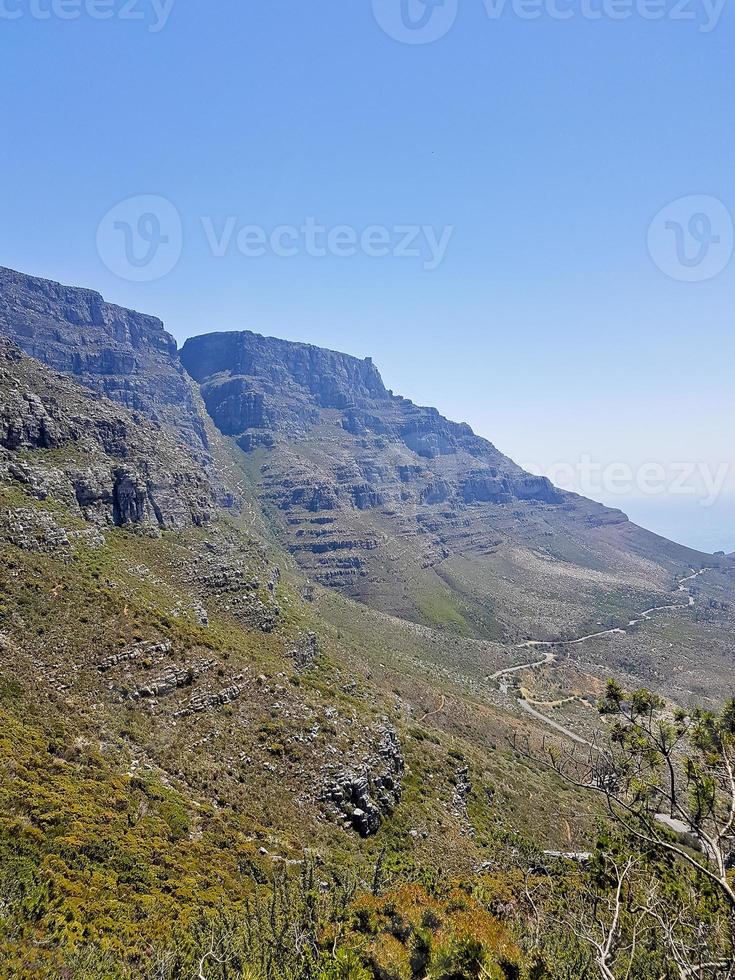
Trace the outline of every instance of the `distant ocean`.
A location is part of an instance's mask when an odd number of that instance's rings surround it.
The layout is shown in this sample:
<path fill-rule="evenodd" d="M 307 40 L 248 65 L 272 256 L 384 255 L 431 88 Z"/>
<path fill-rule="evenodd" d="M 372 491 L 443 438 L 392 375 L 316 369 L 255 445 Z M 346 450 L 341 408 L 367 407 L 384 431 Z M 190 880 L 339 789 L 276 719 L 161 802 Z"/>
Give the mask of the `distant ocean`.
<path fill-rule="evenodd" d="M 708 507 L 701 506 L 696 499 L 685 496 L 668 497 L 618 497 L 604 501 L 610 506 L 617 507 L 625 511 L 633 522 L 679 543 L 709 553 L 722 550 L 729 554 L 735 551 L 735 497 L 725 497 Z"/>

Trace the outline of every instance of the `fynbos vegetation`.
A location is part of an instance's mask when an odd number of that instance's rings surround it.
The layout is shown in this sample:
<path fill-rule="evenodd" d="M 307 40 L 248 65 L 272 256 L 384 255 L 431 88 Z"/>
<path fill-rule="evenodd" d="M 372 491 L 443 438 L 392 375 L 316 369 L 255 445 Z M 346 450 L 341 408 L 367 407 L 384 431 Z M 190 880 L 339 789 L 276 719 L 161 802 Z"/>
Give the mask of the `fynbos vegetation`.
<path fill-rule="evenodd" d="M 3 271 L 0 281 L 0 464 L 0 977 L 75 980 L 679 980 L 735 977 L 735 704 L 723 698 L 733 635 L 733 561 L 697 554 L 635 528 L 621 515 L 530 477 L 469 430 L 390 393 L 371 362 L 244 333 L 190 342 L 183 364 L 159 321 L 106 305 L 99 296 Z"/>

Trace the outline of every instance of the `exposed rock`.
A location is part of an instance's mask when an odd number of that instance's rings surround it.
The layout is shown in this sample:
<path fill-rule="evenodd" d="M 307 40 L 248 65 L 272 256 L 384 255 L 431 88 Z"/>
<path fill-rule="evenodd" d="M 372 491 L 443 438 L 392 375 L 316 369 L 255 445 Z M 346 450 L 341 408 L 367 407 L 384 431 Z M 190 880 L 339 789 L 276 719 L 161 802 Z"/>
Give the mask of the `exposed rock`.
<path fill-rule="evenodd" d="M 388 393 L 370 358 L 362 360 L 308 345 L 268 338 L 247 331 L 205 335 L 186 342 L 181 352 L 182 362 L 191 376 L 203 386 L 205 405 L 222 430 L 232 435 L 253 428 L 302 427 L 311 420 L 318 418 L 316 407 L 346 410 L 369 400 L 388 398 Z M 302 393 L 308 393 L 306 405 Z"/>
<path fill-rule="evenodd" d="M 353 768 L 342 768 L 329 772 L 324 781 L 321 797 L 333 819 L 342 819 L 346 825 L 354 827 L 362 836 L 367 837 L 377 832 L 384 818 L 392 813 L 400 801 L 405 763 L 397 734 L 393 728 L 386 726 L 382 731 L 375 753 L 363 760 L 361 765 Z"/>
<path fill-rule="evenodd" d="M 312 632 L 305 635 L 296 647 L 291 651 L 290 655 L 298 669 L 302 670 L 311 668 L 314 664 L 319 652 L 317 636 Z"/>
<path fill-rule="evenodd" d="M 545 857 L 560 860 L 568 860 L 581 865 L 585 865 L 589 864 L 593 856 L 591 852 L 571 852 L 545 851 L 543 853 Z"/>
<path fill-rule="evenodd" d="M 197 695 L 190 700 L 186 707 L 174 714 L 174 718 L 184 717 L 188 715 L 195 714 L 210 710 L 217 707 L 223 706 L 236 700 L 242 695 L 244 689 L 239 683 L 233 683 L 222 691 L 215 693 Z"/>
<path fill-rule="evenodd" d="M 82 385 L 95 390 L 132 411 L 137 411 L 156 421 L 172 425 L 202 459 L 207 453 L 207 435 L 190 382 L 178 360 L 176 343 L 159 319 L 106 303 L 98 293 L 37 278 L 0 267 L 0 334 L 10 338 L 29 355 L 59 372 L 75 376 Z"/>
<path fill-rule="evenodd" d="M 472 783 L 470 777 L 469 768 L 465 765 L 460 765 L 456 771 L 454 777 L 454 787 L 452 803 L 452 807 L 455 815 L 465 820 L 468 820 L 467 804 L 472 788 Z"/>
<path fill-rule="evenodd" d="M 11 343 L 0 338 L 0 480 L 18 483 L 36 499 L 58 501 L 93 523 L 139 526 L 155 529 L 172 529 L 208 523 L 214 506 L 212 488 L 200 463 L 165 430 L 61 377 L 22 353 Z M 57 451 L 52 463 L 47 458 L 50 450 Z M 38 454 L 27 459 L 28 451 Z"/>
<path fill-rule="evenodd" d="M 276 600 L 275 592 L 280 573 L 277 567 L 271 568 L 269 580 L 264 584 L 242 555 L 210 542 L 212 551 L 201 555 L 192 573 L 194 579 L 208 594 L 219 597 L 224 609 L 234 615 L 244 623 L 263 632 L 271 632 L 279 622 L 280 608 Z"/>
<path fill-rule="evenodd" d="M 133 698 L 156 698 L 170 693 L 179 688 L 188 686 L 194 683 L 199 676 L 208 671 L 217 663 L 211 659 L 198 662 L 189 666 L 179 668 L 171 666 L 166 672 L 147 684 L 136 689 L 133 694 Z"/>
<path fill-rule="evenodd" d="M 40 465 L 14 458 L 11 453 L 0 454 L 0 482 L 16 482 L 22 485 L 25 492 L 41 501 L 52 499 L 73 510 L 78 507 L 74 489 L 65 473 L 58 467 L 51 465 Z"/>
<path fill-rule="evenodd" d="M 75 530 L 68 532 L 70 540 L 93 550 L 101 548 L 105 545 L 106 541 L 105 537 L 97 528 L 92 527 L 79 530 Z"/>
<path fill-rule="evenodd" d="M 0 535 L 17 547 L 30 551 L 52 553 L 69 547 L 70 543 L 68 534 L 49 511 L 24 508 L 15 508 L 0 512 Z"/>
<path fill-rule="evenodd" d="M 152 641 L 141 641 L 105 658 L 95 666 L 102 674 L 122 663 L 143 658 L 157 658 L 170 652 L 171 644 L 167 641 L 156 642 Z"/>
<path fill-rule="evenodd" d="M 192 608 L 195 618 L 199 625 L 204 626 L 209 626 L 209 616 L 207 611 L 203 604 L 197 600 L 193 600 L 192 604 Z"/>

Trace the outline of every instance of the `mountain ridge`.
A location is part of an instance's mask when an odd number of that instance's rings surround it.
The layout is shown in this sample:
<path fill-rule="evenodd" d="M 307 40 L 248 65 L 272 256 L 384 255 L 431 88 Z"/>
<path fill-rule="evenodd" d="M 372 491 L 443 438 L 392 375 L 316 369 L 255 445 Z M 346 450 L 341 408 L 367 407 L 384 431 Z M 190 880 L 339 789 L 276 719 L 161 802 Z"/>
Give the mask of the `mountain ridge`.
<path fill-rule="evenodd" d="M 426 625 L 458 629 L 473 636 L 510 640 L 586 628 L 585 609 L 600 601 L 624 614 L 619 597 L 622 582 L 640 592 L 653 587 L 665 592 L 671 577 L 703 556 L 636 527 L 623 513 L 554 487 L 548 479 L 528 474 L 465 423 L 451 422 L 433 408 L 421 407 L 387 389 L 373 360 L 246 331 L 211 333 L 187 339 L 180 351 L 160 320 L 105 303 L 100 294 L 0 269 L 0 331 L 33 356 L 176 432 L 200 459 L 214 484 L 218 479 L 209 448 L 211 424 L 241 451 L 240 461 L 253 501 L 285 549 L 312 580 L 387 612 Z M 218 490 L 217 499 L 232 499 Z"/>
<path fill-rule="evenodd" d="M 192 342 L 209 347 L 189 378 L 163 338 L 163 352 L 107 322 L 136 324 L 135 316 L 106 312 L 76 292 L 37 287 L 15 277 L 3 295 L 0 349 L 0 723 L 0 958 L 18 978 L 204 976 L 203 958 L 241 922 L 238 944 L 269 918 L 278 955 L 293 921 L 292 887 L 302 882 L 306 916 L 335 895 L 340 908 L 327 930 L 316 924 L 308 948 L 331 966 L 346 922 L 362 923 L 353 939 L 372 968 L 356 977 L 460 976 L 412 969 L 411 948 L 396 937 L 396 914 L 414 902 L 429 943 L 438 944 L 425 910 L 441 889 L 466 936 L 468 897 L 483 894 L 493 910 L 490 949 L 499 923 L 517 935 L 522 896 L 558 880 L 577 887 L 577 865 L 560 866 L 560 853 L 589 855 L 597 840 L 598 805 L 514 748 L 598 744 L 605 726 L 595 708 L 611 676 L 631 690 L 649 686 L 675 704 L 717 706 L 732 676 L 735 594 L 733 562 L 686 549 L 631 524 L 623 514 L 536 482 L 468 428 L 388 392 L 371 362 L 244 333 Z M 316 967 L 305 973 L 301 927 L 294 969 L 263 974 L 334 978 Z M 535 960 L 502 976 L 540 977 Z"/>

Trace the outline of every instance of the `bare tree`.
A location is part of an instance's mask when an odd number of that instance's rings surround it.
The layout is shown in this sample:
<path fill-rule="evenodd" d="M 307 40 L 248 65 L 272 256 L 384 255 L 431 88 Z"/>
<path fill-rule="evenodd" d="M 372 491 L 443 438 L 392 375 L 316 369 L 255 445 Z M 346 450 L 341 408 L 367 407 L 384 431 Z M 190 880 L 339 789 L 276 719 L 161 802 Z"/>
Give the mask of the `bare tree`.
<path fill-rule="evenodd" d="M 712 957 L 711 951 L 717 948 L 719 937 L 727 934 L 729 924 L 718 920 L 708 923 L 702 921 L 693 905 L 689 903 L 678 909 L 672 909 L 671 904 L 656 894 L 657 888 L 654 883 L 646 907 L 646 912 L 655 923 L 669 957 L 669 962 L 675 969 L 678 980 L 693 980 L 697 978 L 712 978 L 718 980 L 731 980 L 735 975 L 735 963 L 731 957 Z"/>
<path fill-rule="evenodd" d="M 213 929 L 210 940 L 209 947 L 200 958 L 195 976 L 195 980 L 211 980 L 204 974 L 205 965 L 210 960 L 219 965 L 223 965 L 229 962 L 233 959 L 232 955 L 224 952 L 218 951 Z"/>
<path fill-rule="evenodd" d="M 624 893 L 630 888 L 630 879 L 635 866 L 635 859 L 631 857 L 622 862 L 606 854 L 605 859 L 605 870 L 612 878 L 612 889 L 594 889 L 588 886 L 583 889 L 581 905 L 570 908 L 563 923 L 575 936 L 592 949 L 595 965 L 603 980 L 617 980 L 616 964 L 620 960 L 628 961 L 622 976 L 628 976 L 635 957 L 640 922 L 636 921 L 631 930 L 626 929 L 624 918 L 625 906 L 630 904 L 630 897 Z"/>

